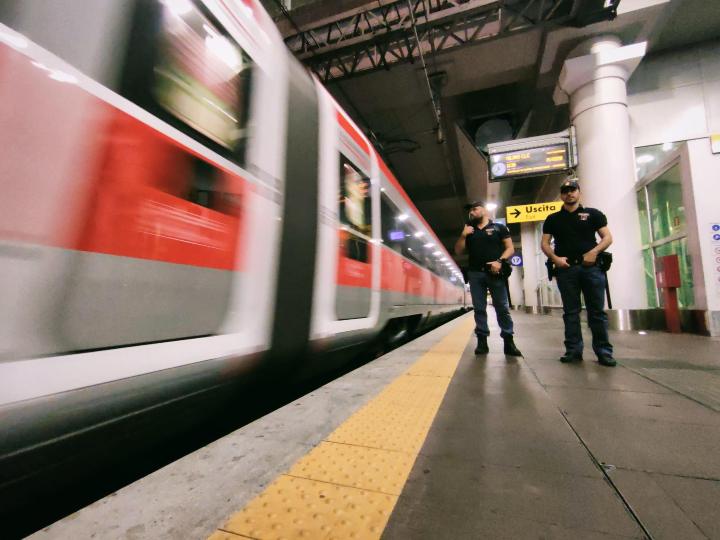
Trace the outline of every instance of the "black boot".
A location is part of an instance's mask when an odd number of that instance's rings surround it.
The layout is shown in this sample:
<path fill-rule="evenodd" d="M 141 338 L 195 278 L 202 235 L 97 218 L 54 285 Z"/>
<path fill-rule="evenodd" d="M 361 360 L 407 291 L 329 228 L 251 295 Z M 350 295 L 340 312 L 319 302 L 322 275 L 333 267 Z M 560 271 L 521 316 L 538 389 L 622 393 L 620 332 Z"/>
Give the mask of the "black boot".
<path fill-rule="evenodd" d="M 598 360 L 600 365 L 606 366 L 608 367 L 612 367 L 616 366 L 617 363 L 611 355 L 603 354 L 599 355 L 598 356 Z"/>
<path fill-rule="evenodd" d="M 565 363 L 581 362 L 583 361 L 582 354 L 580 353 L 575 353 L 567 352 L 560 358 L 560 362 Z"/>
<path fill-rule="evenodd" d="M 477 346 L 474 351 L 475 355 L 486 354 L 490 351 L 487 343 L 487 336 L 477 336 L 478 342 Z"/>
<path fill-rule="evenodd" d="M 503 337 L 504 341 L 504 354 L 510 356 L 522 357 L 522 354 L 516 346 L 512 336 Z"/>

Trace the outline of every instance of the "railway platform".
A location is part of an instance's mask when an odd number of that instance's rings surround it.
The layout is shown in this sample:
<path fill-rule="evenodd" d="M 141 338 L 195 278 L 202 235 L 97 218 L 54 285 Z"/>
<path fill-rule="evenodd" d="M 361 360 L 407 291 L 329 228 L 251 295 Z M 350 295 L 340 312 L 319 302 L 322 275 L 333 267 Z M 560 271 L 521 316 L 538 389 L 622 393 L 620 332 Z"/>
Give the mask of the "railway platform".
<path fill-rule="evenodd" d="M 600 367 L 587 350 L 583 363 L 565 365 L 557 361 L 562 351 L 562 321 L 559 317 L 516 314 L 516 342 L 525 355 L 518 359 L 503 356 L 497 328 L 491 328 L 491 354 L 475 357 L 472 313 L 460 317 L 32 535 L 33 539 L 85 538 L 102 539 L 331 539 L 613 539 L 618 538 L 689 539 L 720 538 L 720 340 L 693 335 L 613 332 L 618 367 Z"/>

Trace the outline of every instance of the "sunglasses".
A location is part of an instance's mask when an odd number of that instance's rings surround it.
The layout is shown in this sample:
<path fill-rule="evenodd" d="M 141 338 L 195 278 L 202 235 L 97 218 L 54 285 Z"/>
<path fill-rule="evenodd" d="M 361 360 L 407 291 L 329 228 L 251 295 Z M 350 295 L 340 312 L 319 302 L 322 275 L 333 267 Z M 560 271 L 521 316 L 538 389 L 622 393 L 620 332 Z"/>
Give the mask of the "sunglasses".
<path fill-rule="evenodd" d="M 567 188 L 565 188 L 561 189 L 560 193 L 563 194 L 565 194 L 577 191 L 579 189 L 576 187 L 569 188 L 571 187 Z"/>

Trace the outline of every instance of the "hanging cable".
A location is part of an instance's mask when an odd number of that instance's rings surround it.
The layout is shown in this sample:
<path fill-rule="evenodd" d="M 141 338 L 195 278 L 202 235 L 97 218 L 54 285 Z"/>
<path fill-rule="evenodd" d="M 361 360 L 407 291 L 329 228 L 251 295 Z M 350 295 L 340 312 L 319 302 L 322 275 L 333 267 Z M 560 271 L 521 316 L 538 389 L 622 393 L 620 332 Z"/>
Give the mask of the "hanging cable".
<path fill-rule="evenodd" d="M 429 93 L 438 129 L 441 129 L 440 120 L 439 104 L 436 103 L 435 97 L 430 80 L 422 49 L 417 30 L 416 22 L 413 9 L 410 0 L 407 0 L 407 4 L 410 14 L 413 29 L 415 38 L 424 72 Z"/>
<path fill-rule="evenodd" d="M 406 1 L 409 9 L 414 33 L 422 64 L 431 100 L 434 115 L 436 120 L 438 133 L 438 142 L 443 143 L 441 116 L 440 105 L 436 101 L 436 97 L 430 79 L 419 38 L 413 10 L 409 0 Z M 444 161 L 449 177 L 451 186 L 456 199 L 461 200 L 458 192 L 453 172 L 449 166 L 450 160 L 449 150 L 446 144 L 442 144 L 442 149 Z M 464 214 L 462 211 L 460 215 L 462 223 L 464 221 Z M 423 6 L 427 9 L 425 5 L 423 0 Z M 426 21 L 428 15 L 426 10 Z M 436 62 L 434 56 L 432 61 Z"/>
<path fill-rule="evenodd" d="M 431 45 L 431 57 L 434 71 L 438 73 L 438 67 L 437 63 L 436 52 L 432 44 L 432 29 L 429 18 L 430 10 L 427 4 L 426 5 L 426 0 L 422 0 L 422 3 L 425 15 L 425 19 L 426 25 L 428 29 L 428 35 Z"/>

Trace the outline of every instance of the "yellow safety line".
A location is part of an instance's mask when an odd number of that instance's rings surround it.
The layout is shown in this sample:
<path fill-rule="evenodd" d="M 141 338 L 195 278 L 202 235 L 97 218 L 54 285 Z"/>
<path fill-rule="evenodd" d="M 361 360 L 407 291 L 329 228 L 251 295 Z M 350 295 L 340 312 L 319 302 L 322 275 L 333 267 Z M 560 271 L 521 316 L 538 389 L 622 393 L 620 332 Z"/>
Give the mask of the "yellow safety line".
<path fill-rule="evenodd" d="M 208 540 L 236 540 L 241 537 L 262 540 L 319 539 L 378 539 L 382 534 L 446 392 L 468 340 L 474 321 L 470 316 L 454 330 L 425 353 L 410 368 L 384 388 L 378 395 L 349 418 L 316 447 L 294 464 L 286 474 L 281 474 L 260 494 L 210 536 Z"/>

